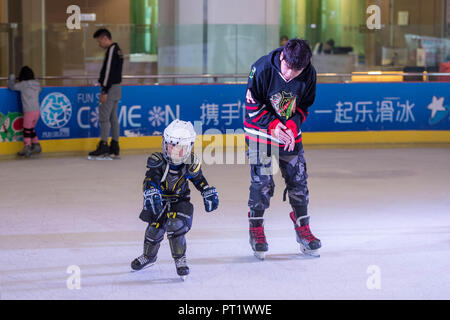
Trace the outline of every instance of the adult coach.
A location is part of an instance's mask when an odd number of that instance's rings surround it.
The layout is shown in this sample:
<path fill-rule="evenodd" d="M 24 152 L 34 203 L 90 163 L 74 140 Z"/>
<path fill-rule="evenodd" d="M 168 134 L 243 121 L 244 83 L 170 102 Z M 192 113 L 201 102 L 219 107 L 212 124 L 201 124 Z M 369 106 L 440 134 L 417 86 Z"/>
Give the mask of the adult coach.
<path fill-rule="evenodd" d="M 279 166 L 286 184 L 285 196 L 287 192 L 293 211 L 289 214 L 296 232 L 297 240 L 303 253 L 318 256 L 318 250 L 321 246 L 321 242 L 310 232 L 308 209 L 309 193 L 307 185 L 307 173 L 302 142 L 301 127 L 308 114 L 308 108 L 314 103 L 316 90 L 316 71 L 310 62 L 311 58 L 311 49 L 306 41 L 299 39 L 291 39 L 285 45 L 260 58 L 251 67 L 246 94 L 246 109 L 244 125 L 251 168 L 251 181 L 248 205 L 250 209 L 249 215 L 249 225 L 250 243 L 257 257 L 263 259 L 268 247 L 264 231 L 264 213 L 270 204 L 270 199 L 273 195 L 275 185 L 272 175 L 271 158 L 273 154 L 279 159 Z"/>
<path fill-rule="evenodd" d="M 120 152 L 119 143 L 119 139 L 120 129 L 118 119 L 118 103 L 121 97 L 121 85 L 122 77 L 123 55 L 118 43 L 112 41 L 111 33 L 106 29 L 99 29 L 94 33 L 93 38 L 96 39 L 101 48 L 106 50 L 103 65 L 100 73 L 99 82 L 101 86 L 101 91 L 99 109 L 99 119 L 101 135 L 101 140 L 98 145 L 96 150 L 89 153 L 89 159 L 97 159 L 106 157 L 110 155 L 118 158 Z M 111 131 L 111 142 L 108 147 L 108 138 Z"/>

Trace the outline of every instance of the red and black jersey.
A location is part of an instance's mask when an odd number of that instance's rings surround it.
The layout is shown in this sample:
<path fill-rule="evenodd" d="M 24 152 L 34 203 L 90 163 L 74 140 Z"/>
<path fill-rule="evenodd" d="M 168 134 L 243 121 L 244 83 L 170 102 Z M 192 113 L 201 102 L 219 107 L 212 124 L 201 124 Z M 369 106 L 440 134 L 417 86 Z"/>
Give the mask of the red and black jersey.
<path fill-rule="evenodd" d="M 270 134 L 279 122 L 281 122 L 291 129 L 296 137 L 296 145 L 291 154 L 299 152 L 301 139 L 301 126 L 308 114 L 308 108 L 314 103 L 316 90 L 316 72 L 311 63 L 304 69 L 300 75 L 288 81 L 284 79 L 281 73 L 280 60 L 280 54 L 283 48 L 278 48 L 267 55 L 262 57 L 253 64 L 249 76 L 246 96 L 244 129 L 246 133 L 246 141 L 251 140 L 275 146 L 280 147 L 279 153 L 289 153 L 283 150 L 284 145 Z"/>

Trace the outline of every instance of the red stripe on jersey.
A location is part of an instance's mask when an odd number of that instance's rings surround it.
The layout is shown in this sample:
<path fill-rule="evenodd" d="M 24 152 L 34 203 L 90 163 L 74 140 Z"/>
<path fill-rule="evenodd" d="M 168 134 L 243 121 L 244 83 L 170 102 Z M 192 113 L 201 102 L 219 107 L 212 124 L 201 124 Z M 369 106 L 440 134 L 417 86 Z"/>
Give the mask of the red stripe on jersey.
<path fill-rule="evenodd" d="M 306 119 L 306 117 L 303 111 L 301 111 L 303 110 L 297 107 L 297 110 L 301 113 L 303 117 L 303 121 L 307 120 Z"/>
<path fill-rule="evenodd" d="M 258 129 L 260 131 L 265 132 L 268 131 L 257 126 L 253 125 L 249 123 L 245 120 L 244 122 L 244 126 L 251 128 Z"/>
<path fill-rule="evenodd" d="M 253 122 L 257 122 L 262 116 L 268 113 L 267 109 L 266 111 L 265 109 L 259 116 L 252 120 Z"/>

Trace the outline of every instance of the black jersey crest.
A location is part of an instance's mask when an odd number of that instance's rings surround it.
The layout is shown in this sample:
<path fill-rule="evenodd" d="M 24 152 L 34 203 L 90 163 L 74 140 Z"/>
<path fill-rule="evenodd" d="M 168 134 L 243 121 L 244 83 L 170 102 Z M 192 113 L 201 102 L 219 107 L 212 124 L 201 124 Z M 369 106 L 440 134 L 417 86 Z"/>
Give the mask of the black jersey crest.
<path fill-rule="evenodd" d="M 278 115 L 287 120 L 288 119 L 295 113 L 296 103 L 296 96 L 289 92 L 282 91 L 281 93 L 279 92 L 273 95 L 270 99 L 272 106 L 277 113 Z"/>

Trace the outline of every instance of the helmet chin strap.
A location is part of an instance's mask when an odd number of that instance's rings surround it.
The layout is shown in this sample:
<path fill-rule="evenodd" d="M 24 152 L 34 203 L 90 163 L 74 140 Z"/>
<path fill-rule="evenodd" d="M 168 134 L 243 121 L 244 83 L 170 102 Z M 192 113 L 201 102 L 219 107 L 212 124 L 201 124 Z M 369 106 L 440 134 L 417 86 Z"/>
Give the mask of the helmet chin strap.
<path fill-rule="evenodd" d="M 167 176 L 169 169 L 170 166 L 167 164 L 165 170 L 165 172 L 161 180 L 161 183 L 164 182 Z"/>

